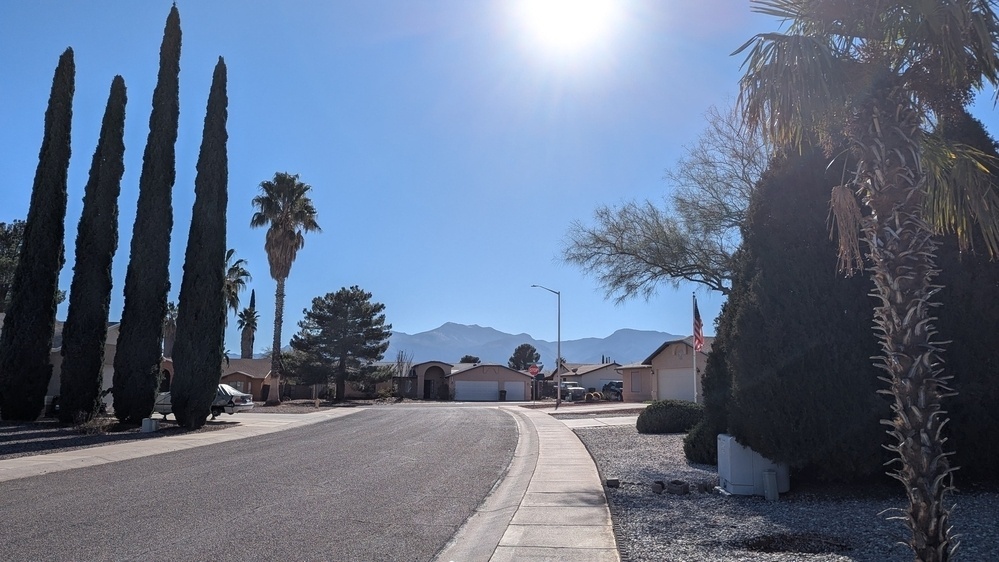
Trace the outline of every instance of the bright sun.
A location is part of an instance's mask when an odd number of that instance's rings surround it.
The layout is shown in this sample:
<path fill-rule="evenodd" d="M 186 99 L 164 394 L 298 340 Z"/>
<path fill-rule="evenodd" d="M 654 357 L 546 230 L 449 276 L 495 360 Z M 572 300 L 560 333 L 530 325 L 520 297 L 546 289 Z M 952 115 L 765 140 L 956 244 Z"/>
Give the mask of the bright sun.
<path fill-rule="evenodd" d="M 519 7 L 519 15 L 527 29 L 546 50 L 559 54 L 571 54 L 591 46 L 600 41 L 614 25 L 617 13 L 615 0 L 521 0 Z"/>

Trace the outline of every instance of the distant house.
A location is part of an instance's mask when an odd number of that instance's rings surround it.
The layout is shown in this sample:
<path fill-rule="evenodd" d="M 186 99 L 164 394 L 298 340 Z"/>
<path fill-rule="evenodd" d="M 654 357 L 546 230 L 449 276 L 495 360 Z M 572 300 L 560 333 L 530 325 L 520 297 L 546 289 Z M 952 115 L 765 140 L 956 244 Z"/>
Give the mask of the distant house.
<path fill-rule="evenodd" d="M 450 393 L 453 399 L 459 401 L 497 401 L 501 399 L 512 401 L 523 401 L 531 399 L 531 385 L 533 378 L 530 374 L 497 364 L 462 364 L 454 368 L 447 377 Z"/>
<path fill-rule="evenodd" d="M 271 357 L 264 358 L 238 359 L 232 358 L 222 364 L 222 375 L 219 382 L 227 384 L 243 392 L 250 393 L 255 401 L 264 401 L 266 398 L 263 393 L 264 386 L 268 386 L 268 394 L 270 391 L 272 378 L 270 369 L 271 363 Z"/>
<path fill-rule="evenodd" d="M 584 364 L 564 363 L 563 369 L 561 375 L 562 381 L 571 381 L 577 383 L 588 391 L 600 392 L 605 384 L 612 381 L 622 381 L 621 375 L 616 369 L 621 366 L 615 362 L 610 363 L 596 364 Z"/>
<path fill-rule="evenodd" d="M 705 345 L 697 354 L 697 377 L 694 373 L 693 338 L 689 337 L 683 339 L 666 341 L 641 363 L 621 366 L 616 370 L 622 374 L 626 401 L 662 400 L 669 399 L 703 402 L 702 374 L 714 337 L 705 337 Z"/>

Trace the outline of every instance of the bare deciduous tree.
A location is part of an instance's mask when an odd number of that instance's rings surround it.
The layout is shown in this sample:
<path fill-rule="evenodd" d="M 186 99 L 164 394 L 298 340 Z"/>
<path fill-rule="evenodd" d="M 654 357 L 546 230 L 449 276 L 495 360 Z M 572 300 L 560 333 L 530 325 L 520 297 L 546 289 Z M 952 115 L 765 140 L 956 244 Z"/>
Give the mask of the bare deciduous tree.
<path fill-rule="evenodd" d="M 696 282 L 727 295 L 732 272 L 732 256 L 741 241 L 740 231 L 754 186 L 766 168 L 770 155 L 759 135 L 746 133 L 741 127 L 742 117 L 734 108 L 724 113 L 712 106 L 706 114 L 708 125 L 695 145 L 687 148 L 675 167 L 666 171 L 665 178 L 672 192 L 659 203 L 648 200 L 627 202 L 618 207 L 603 205 L 594 210 L 595 225 L 590 226 L 578 221 L 572 223 L 563 248 L 563 259 L 597 277 L 607 294 L 619 302 L 636 296 L 651 297 L 662 282 L 677 287 L 681 281 Z"/>

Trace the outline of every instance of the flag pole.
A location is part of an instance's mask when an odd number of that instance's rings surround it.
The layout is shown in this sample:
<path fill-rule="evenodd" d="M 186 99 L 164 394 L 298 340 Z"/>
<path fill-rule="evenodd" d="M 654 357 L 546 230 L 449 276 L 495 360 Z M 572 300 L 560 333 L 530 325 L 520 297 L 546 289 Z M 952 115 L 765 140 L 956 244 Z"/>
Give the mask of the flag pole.
<path fill-rule="evenodd" d="M 693 361 L 693 376 L 694 390 L 693 394 L 695 404 L 697 401 L 697 353 L 696 342 L 697 338 L 696 334 L 697 328 L 696 324 L 697 320 L 697 314 L 696 295 L 692 294 L 692 298 L 694 314 L 694 334 L 692 337 Z"/>

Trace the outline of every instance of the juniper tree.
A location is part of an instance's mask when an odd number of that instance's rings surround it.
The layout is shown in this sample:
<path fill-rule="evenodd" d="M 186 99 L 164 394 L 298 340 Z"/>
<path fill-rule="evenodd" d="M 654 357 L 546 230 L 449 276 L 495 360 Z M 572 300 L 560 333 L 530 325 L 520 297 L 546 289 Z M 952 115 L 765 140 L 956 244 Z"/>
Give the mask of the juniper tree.
<path fill-rule="evenodd" d="M 59 419 L 64 422 L 89 420 L 96 414 L 103 380 L 103 362 L 112 284 L 112 260 L 117 248 L 118 220 L 118 199 L 124 167 L 124 127 L 126 100 L 126 90 L 123 77 L 117 76 L 113 79 L 97 147 L 94 153 L 77 233 L 74 268 L 67 319 L 63 331 Z"/>
<path fill-rule="evenodd" d="M 71 149 L 72 105 L 75 87 L 75 63 L 72 49 L 68 48 L 60 57 L 55 73 L 45 118 L 44 131 L 21 248 L 11 290 L 11 298 L 0 337 L 0 416 L 5 420 L 36 420 L 44 406 L 44 398 L 52 370 L 50 355 L 56 313 L 59 272 L 64 262 L 64 225 L 67 203 L 67 178 Z"/>
<path fill-rule="evenodd" d="M 223 288 L 225 281 L 227 184 L 228 179 L 226 66 L 221 56 L 215 68 L 207 108 L 195 182 L 195 199 L 185 256 L 184 271 L 179 298 L 176 339 L 173 352 L 175 371 L 171 389 L 172 409 L 179 425 L 190 428 L 202 427 L 209 413 L 220 376 L 223 357 L 225 316 L 226 312 Z"/>
<path fill-rule="evenodd" d="M 159 74 L 153 96 L 150 126 L 139 183 L 139 195 L 124 288 L 124 303 L 114 363 L 114 408 L 116 417 L 124 423 L 137 424 L 152 412 L 162 356 L 161 341 L 169 287 L 169 258 L 172 223 L 172 190 L 175 179 L 175 144 L 177 136 L 179 115 L 179 66 L 181 43 L 180 19 L 178 9 L 174 5 L 168 16 L 160 51 Z"/>

